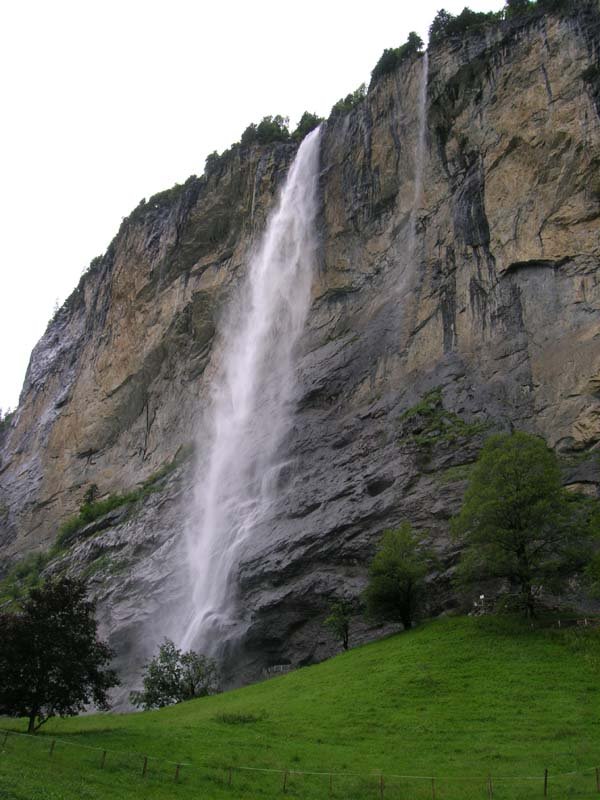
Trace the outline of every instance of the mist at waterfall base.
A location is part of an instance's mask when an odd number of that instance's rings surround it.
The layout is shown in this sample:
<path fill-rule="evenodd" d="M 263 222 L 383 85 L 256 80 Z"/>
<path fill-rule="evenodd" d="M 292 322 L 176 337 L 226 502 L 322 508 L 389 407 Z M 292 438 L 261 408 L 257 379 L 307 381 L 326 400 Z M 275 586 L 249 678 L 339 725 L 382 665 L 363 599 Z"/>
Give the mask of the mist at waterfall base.
<path fill-rule="evenodd" d="M 222 322 L 219 370 L 214 381 L 211 404 L 201 425 L 202 452 L 197 467 L 195 492 L 187 527 L 187 557 L 189 572 L 188 610 L 180 645 L 215 656 L 239 633 L 236 588 L 236 577 L 245 542 L 273 507 L 279 473 L 287 458 L 281 447 L 292 417 L 296 393 L 295 356 L 308 314 L 316 249 L 315 221 L 317 210 L 320 129 L 316 129 L 303 140 L 291 166 L 276 208 L 269 218 L 261 241 L 249 264 L 246 275 Z"/>

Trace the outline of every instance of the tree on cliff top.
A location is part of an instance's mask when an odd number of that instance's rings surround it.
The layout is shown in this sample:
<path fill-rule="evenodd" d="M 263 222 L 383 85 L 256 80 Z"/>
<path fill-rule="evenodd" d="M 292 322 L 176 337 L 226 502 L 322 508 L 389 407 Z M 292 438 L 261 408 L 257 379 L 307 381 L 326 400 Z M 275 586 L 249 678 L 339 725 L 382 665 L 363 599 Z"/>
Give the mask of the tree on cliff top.
<path fill-rule="evenodd" d="M 465 549 L 458 573 L 459 580 L 467 584 L 487 579 L 504 579 L 517 590 L 521 606 L 527 617 L 535 613 L 537 588 L 542 585 L 550 591 L 558 593 L 573 574 L 584 567 L 591 557 L 591 540 L 597 526 L 597 504 L 565 490 L 562 485 L 560 469 L 556 455 L 541 438 L 522 432 L 495 434 L 487 440 L 473 469 L 461 512 L 453 521 L 454 532 L 464 543 Z"/>
<path fill-rule="evenodd" d="M 102 710 L 108 708 L 107 690 L 118 684 L 117 674 L 107 667 L 113 655 L 109 647 L 97 638 L 97 628 L 94 603 L 86 599 L 86 587 L 82 581 L 65 578 L 58 580 L 46 579 L 40 587 L 32 589 L 28 598 L 22 602 L 22 610 L 16 613 L 2 613 L 0 619 L 0 715 L 28 717 L 28 733 L 33 733 L 52 716 L 68 716 L 76 714 L 92 703 Z"/>
<path fill-rule="evenodd" d="M 417 33 L 413 31 L 409 35 L 406 43 L 397 48 L 393 48 L 385 49 L 371 73 L 371 79 L 370 86 L 372 87 L 381 77 L 394 71 L 397 67 L 411 56 L 420 53 L 423 49 L 424 44 L 422 39 Z"/>
<path fill-rule="evenodd" d="M 365 597 L 368 615 L 383 620 L 402 623 L 405 629 L 410 629 L 424 601 L 426 585 L 425 580 L 428 571 L 434 566 L 435 560 L 431 554 L 424 550 L 418 538 L 413 532 L 409 523 L 403 523 L 399 529 L 385 531 L 369 569 L 369 583 L 365 592 Z"/>

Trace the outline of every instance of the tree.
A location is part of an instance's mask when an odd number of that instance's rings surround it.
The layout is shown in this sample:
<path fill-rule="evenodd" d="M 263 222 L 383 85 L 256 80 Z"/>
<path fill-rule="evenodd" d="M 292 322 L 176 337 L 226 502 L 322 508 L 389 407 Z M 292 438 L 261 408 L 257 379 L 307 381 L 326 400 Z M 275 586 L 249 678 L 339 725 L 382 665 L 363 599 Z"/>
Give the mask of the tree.
<path fill-rule="evenodd" d="M 509 18 L 522 15 L 528 13 L 533 7 L 530 0 L 506 0 L 505 12 L 505 16 Z"/>
<path fill-rule="evenodd" d="M 21 602 L 21 612 L 0 614 L 0 715 L 28 717 L 28 733 L 35 733 L 43 723 L 53 716 L 67 716 L 77 714 L 93 702 L 100 709 L 108 708 L 108 690 L 119 683 L 115 672 L 107 667 L 113 655 L 109 647 L 97 638 L 97 624 L 94 616 L 95 604 L 86 599 L 86 586 L 82 581 L 66 578 L 55 580 L 47 578 L 40 587 L 31 590 L 28 598 Z"/>
<path fill-rule="evenodd" d="M 317 127 L 323 122 L 324 119 L 315 114 L 305 111 L 302 115 L 298 124 L 291 137 L 295 141 L 299 142 L 303 140 L 305 136 Z"/>
<path fill-rule="evenodd" d="M 355 91 L 342 98 L 335 103 L 331 110 L 331 116 L 335 117 L 347 113 L 352 110 L 362 102 L 366 96 L 367 92 L 366 84 L 362 83 Z"/>
<path fill-rule="evenodd" d="M 423 41 L 419 35 L 414 31 L 410 32 L 406 43 L 397 48 L 385 49 L 382 55 L 372 71 L 371 76 L 371 87 L 384 75 L 391 73 L 402 63 L 410 57 L 421 52 L 424 45 Z"/>
<path fill-rule="evenodd" d="M 591 555 L 591 540 L 596 524 L 595 502 L 563 490 L 557 457 L 541 438 L 522 432 L 497 434 L 488 438 L 473 469 L 461 512 L 453 521 L 453 530 L 466 546 L 458 572 L 459 581 L 466 583 L 488 579 L 505 579 L 517 593 L 526 616 L 534 615 L 537 586 L 541 586 L 558 593 L 573 574 L 584 567 Z"/>
<path fill-rule="evenodd" d="M 344 650 L 348 650 L 349 644 L 349 633 L 351 617 L 354 610 L 354 604 L 345 600 L 341 600 L 333 603 L 330 607 L 330 614 L 324 621 L 324 625 L 330 629 L 336 638 L 341 641 Z"/>
<path fill-rule="evenodd" d="M 418 538 L 413 532 L 409 523 L 403 523 L 399 529 L 385 531 L 369 569 L 369 583 L 365 592 L 365 596 L 368 614 L 379 619 L 402 623 L 405 629 L 410 629 L 425 597 L 425 578 L 433 563 L 433 557 L 422 548 Z"/>
<path fill-rule="evenodd" d="M 430 43 L 435 43 L 443 39 L 447 34 L 448 29 L 454 17 L 454 16 L 442 8 L 437 13 L 429 28 L 429 37 Z"/>
<path fill-rule="evenodd" d="M 130 699 L 133 704 L 146 710 L 170 705 L 217 692 L 219 679 L 216 661 L 192 650 L 183 652 L 169 639 L 165 639 L 160 647 L 157 655 L 146 665 L 143 680 L 143 691 L 135 691 L 130 694 Z"/>

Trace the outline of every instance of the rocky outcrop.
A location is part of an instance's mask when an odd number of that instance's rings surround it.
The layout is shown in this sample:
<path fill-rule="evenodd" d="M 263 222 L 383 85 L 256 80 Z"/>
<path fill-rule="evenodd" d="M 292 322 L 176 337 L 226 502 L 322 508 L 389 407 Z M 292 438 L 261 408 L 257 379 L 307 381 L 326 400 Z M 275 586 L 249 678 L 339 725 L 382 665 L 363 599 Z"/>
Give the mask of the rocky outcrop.
<path fill-rule="evenodd" d="M 454 556 L 447 522 L 460 503 L 467 471 L 487 430 L 517 427 L 542 434 L 562 454 L 566 482 L 597 495 L 600 478 L 596 454 L 600 440 L 600 118 L 599 93 L 600 15 L 594 3 L 583 3 L 579 14 L 508 23 L 443 45 L 430 52 L 424 142 L 419 148 L 419 89 L 425 61 L 417 57 L 379 81 L 356 110 L 328 121 L 322 135 L 320 249 L 312 306 L 299 363 L 301 395 L 287 446 L 291 461 L 282 477 L 278 505 L 248 545 L 239 573 L 241 647 L 230 661 L 232 680 L 249 679 L 270 663 L 306 663 L 331 653 L 334 645 L 320 624 L 330 597 L 357 595 L 365 584 L 365 565 L 382 530 L 407 519 L 428 534 L 449 569 Z M 207 176 L 195 178 L 139 207 L 124 223 L 105 256 L 90 269 L 33 352 L 16 417 L 2 440 L 0 475 L 1 555 L 5 566 L 29 551 L 50 546 L 64 517 L 77 511 L 86 488 L 94 482 L 104 494 L 131 490 L 195 439 L 195 424 L 206 402 L 219 353 L 219 319 L 244 270 L 296 148 L 291 144 L 237 149 Z M 164 622 L 182 601 L 180 550 L 193 476 L 190 460 L 181 462 L 156 489 L 91 531 L 84 529 L 50 567 L 88 575 L 103 624 L 118 652 L 121 671 L 134 671 L 164 631 Z M 458 424 L 421 444 L 418 418 L 404 412 L 432 391 Z M 440 575 L 439 609 L 453 602 Z M 373 635 L 360 622 L 356 637 Z"/>

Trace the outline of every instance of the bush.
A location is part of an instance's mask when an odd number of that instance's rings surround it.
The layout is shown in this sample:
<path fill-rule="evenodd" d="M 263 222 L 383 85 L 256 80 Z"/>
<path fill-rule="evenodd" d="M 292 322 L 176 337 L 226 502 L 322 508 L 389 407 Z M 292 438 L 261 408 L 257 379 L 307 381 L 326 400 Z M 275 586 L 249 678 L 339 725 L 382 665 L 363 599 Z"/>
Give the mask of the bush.
<path fill-rule="evenodd" d="M 184 652 L 178 649 L 171 640 L 165 639 L 156 656 L 146 665 L 143 680 L 143 691 L 135 691 L 130 694 L 130 699 L 133 704 L 146 710 L 163 707 L 194 698 L 216 693 L 218 689 L 218 669 L 215 661 L 192 650 Z"/>
<path fill-rule="evenodd" d="M 365 592 L 365 597 L 368 615 L 383 620 L 402 623 L 405 629 L 411 629 L 416 616 L 422 607 L 425 596 L 425 578 L 428 572 L 434 565 L 435 561 L 432 555 L 424 550 L 418 538 L 413 532 L 409 523 L 405 523 L 398 529 L 385 531 L 369 570 L 369 583 Z"/>
<path fill-rule="evenodd" d="M 362 83 L 355 91 L 342 98 L 335 103 L 331 110 L 330 116 L 334 117 L 343 115 L 351 111 L 359 105 L 364 99 L 367 93 L 366 84 Z"/>
<path fill-rule="evenodd" d="M 420 36 L 415 32 L 411 32 L 406 43 L 397 48 L 384 50 L 382 55 L 372 71 L 370 86 L 374 86 L 377 81 L 383 76 L 392 72 L 403 62 L 412 56 L 422 51 L 424 44 Z"/>
<path fill-rule="evenodd" d="M 74 534 L 82 528 L 113 510 L 122 506 L 131 504 L 140 500 L 155 492 L 160 490 L 159 482 L 174 471 L 181 464 L 193 454 L 193 447 L 187 446 L 179 449 L 172 460 L 164 464 L 135 489 L 129 492 L 121 494 L 113 494 L 101 500 L 90 499 L 96 497 L 98 493 L 98 487 L 93 483 L 87 490 L 78 514 L 67 519 L 61 526 L 51 552 L 55 554 L 69 544 Z"/>

